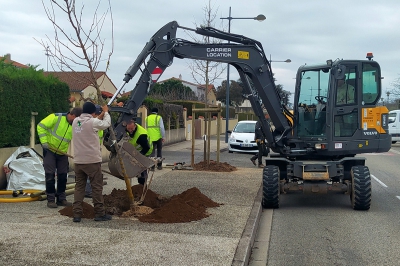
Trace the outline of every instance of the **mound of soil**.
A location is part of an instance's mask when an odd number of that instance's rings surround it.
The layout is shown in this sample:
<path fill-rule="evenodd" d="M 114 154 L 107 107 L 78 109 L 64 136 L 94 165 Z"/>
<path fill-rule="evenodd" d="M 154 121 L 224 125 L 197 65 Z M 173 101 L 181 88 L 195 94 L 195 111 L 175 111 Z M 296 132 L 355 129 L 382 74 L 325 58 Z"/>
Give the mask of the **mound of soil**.
<path fill-rule="evenodd" d="M 211 160 L 210 161 L 209 165 L 208 163 L 203 161 L 196 164 L 195 164 L 193 169 L 196 171 L 204 171 L 223 172 L 230 172 L 235 171 L 238 169 L 236 167 L 229 164 L 225 162 L 218 162 Z"/>
<path fill-rule="evenodd" d="M 83 213 L 82 218 L 92 219 L 96 216 L 95 215 L 93 206 L 85 202 L 83 202 L 82 205 L 83 209 Z M 73 215 L 72 206 L 68 206 L 70 207 L 66 207 L 60 210 L 59 211 L 60 214 L 66 216 L 71 217 L 72 219 Z"/>
<path fill-rule="evenodd" d="M 222 205 L 213 201 L 200 192 L 199 188 L 193 187 L 180 194 L 167 198 L 163 197 L 149 189 L 147 192 L 143 202 L 140 206 L 136 206 L 133 210 L 130 209 L 129 198 L 126 190 L 114 189 L 110 195 L 104 195 L 104 203 L 107 213 L 113 215 L 117 215 L 121 217 L 137 217 L 141 222 L 154 223 L 182 223 L 200 220 L 209 216 L 206 210 L 211 207 L 217 207 Z M 94 219 L 94 211 L 93 206 L 87 203 L 83 202 L 83 214 L 82 218 Z M 135 201 L 139 201 L 143 191 L 143 185 L 136 185 L 131 187 Z M 60 214 L 70 217 L 73 217 L 72 207 L 66 207 L 59 211 Z"/>

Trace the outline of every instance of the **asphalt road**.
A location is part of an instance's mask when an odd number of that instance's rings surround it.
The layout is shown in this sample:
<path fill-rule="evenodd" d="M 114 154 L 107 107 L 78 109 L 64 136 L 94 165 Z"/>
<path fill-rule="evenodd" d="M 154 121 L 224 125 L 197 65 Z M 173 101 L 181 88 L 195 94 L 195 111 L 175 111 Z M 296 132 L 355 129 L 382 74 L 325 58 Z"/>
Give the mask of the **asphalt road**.
<path fill-rule="evenodd" d="M 400 243 L 400 174 L 398 170 L 400 155 L 400 144 L 394 144 L 391 151 L 383 154 L 366 154 L 361 156 L 368 158 L 366 163 L 370 170 L 372 181 L 372 203 L 370 211 L 355 211 L 351 208 L 349 195 L 340 194 L 312 195 L 297 193 L 288 193 L 280 196 L 280 208 L 273 210 L 264 210 L 261 219 L 260 227 L 256 239 L 263 239 L 265 260 L 263 264 L 258 263 L 251 260 L 250 265 L 266 265 L 270 266 L 279 265 L 369 265 L 400 265 L 400 254 L 398 250 Z M 252 256 L 260 252 L 257 247 Z"/>

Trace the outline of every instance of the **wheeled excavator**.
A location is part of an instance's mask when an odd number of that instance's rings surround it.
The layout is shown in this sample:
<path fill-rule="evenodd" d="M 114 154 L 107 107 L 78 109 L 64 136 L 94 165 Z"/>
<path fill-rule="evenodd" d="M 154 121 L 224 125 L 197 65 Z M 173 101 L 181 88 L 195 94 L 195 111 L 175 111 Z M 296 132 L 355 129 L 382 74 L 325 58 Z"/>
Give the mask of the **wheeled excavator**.
<path fill-rule="evenodd" d="M 136 74 L 140 74 L 128 100 L 123 107 L 110 107 L 111 111 L 120 114 L 105 138 L 104 144 L 111 154 L 109 166 L 112 174 L 118 177 L 135 176 L 139 171 L 127 170 L 132 161 L 132 157 L 137 155 L 126 145 L 121 145 L 119 141 L 123 138 L 127 122 L 137 115 L 137 111 L 154 83 L 151 74 L 156 67 L 162 68 L 162 72 L 173 63 L 174 58 L 215 61 L 229 64 L 236 69 L 244 85 L 244 91 L 261 123 L 263 133 L 269 147 L 273 152 L 266 160 L 262 175 L 263 196 L 261 205 L 265 208 L 279 208 L 279 200 L 280 194 L 296 191 L 307 193 L 317 193 L 340 192 L 349 194 L 352 208 L 356 210 L 369 210 L 371 202 L 371 176 L 368 168 L 365 164 L 366 158 L 357 156 L 358 154 L 387 152 L 391 146 L 391 138 L 388 132 L 388 109 L 384 106 L 377 106 L 382 93 L 381 82 L 381 68 L 375 60 L 370 52 L 365 60 L 328 60 L 322 65 L 303 65 L 297 70 L 293 110 L 289 110 L 283 103 L 275 84 L 271 65 L 260 42 L 245 36 L 226 32 L 210 27 L 200 27 L 193 29 L 178 25 L 177 21 L 171 21 L 161 28 L 152 36 L 131 66 L 127 70 L 121 86 L 111 99 L 111 104 L 122 89 Z M 220 43 L 198 43 L 176 37 L 178 28 L 205 36 L 220 39 Z M 270 121 L 264 115 L 265 109 L 269 115 Z M 119 153 L 119 148 L 125 152 Z"/>

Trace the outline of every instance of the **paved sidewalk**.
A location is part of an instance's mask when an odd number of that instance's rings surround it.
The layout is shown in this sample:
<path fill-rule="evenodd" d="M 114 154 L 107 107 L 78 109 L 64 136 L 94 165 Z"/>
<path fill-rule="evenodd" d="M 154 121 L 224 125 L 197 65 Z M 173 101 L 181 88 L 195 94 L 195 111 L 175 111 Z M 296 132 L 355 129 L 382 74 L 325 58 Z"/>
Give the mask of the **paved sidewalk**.
<path fill-rule="evenodd" d="M 0 257 L 4 265 L 138 265 L 246 265 L 250 251 L 250 245 L 254 237 L 253 230 L 258 221 L 261 204 L 261 187 L 260 168 L 240 168 L 236 171 L 229 173 L 201 172 L 182 170 L 172 171 L 169 167 L 155 171 L 150 190 L 167 197 L 181 193 L 195 186 L 205 195 L 214 201 L 223 204 L 219 207 L 208 209 L 210 216 L 202 220 L 188 223 L 162 224 L 142 223 L 132 218 L 121 218 L 114 216 L 112 221 L 98 222 L 84 218 L 81 223 L 73 223 L 71 218 L 60 215 L 57 209 L 46 208 L 46 202 L 8 203 L 0 203 Z M 164 147 L 164 152 L 177 152 L 190 163 L 192 141 L 186 141 Z M 108 183 L 104 188 L 104 194 L 108 194 L 114 189 L 126 189 L 124 181 L 106 174 Z M 196 140 L 195 150 L 196 157 L 200 156 L 203 149 L 203 141 Z M 215 157 L 216 141 L 214 138 L 211 142 L 211 152 Z M 226 152 L 227 146 L 221 137 L 221 150 Z M 73 194 L 67 199 L 73 202 Z M 109 169 L 105 162 L 104 169 Z M 85 199 L 90 204 L 92 199 Z M 174 162 L 166 160 L 165 164 Z"/>

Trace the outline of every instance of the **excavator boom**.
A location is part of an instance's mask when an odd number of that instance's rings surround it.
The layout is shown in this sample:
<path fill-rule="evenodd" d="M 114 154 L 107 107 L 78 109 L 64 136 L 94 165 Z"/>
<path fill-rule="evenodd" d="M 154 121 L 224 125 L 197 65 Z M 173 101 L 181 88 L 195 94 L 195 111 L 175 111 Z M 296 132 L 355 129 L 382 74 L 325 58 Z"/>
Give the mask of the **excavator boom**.
<path fill-rule="evenodd" d="M 187 30 L 191 30 L 199 34 L 225 40 L 230 42 L 214 44 L 201 44 L 177 38 L 176 33 L 180 27 L 176 21 L 172 21 L 164 26 L 152 36 L 135 61 L 125 73 L 123 88 L 140 70 L 141 74 L 127 102 L 124 107 L 111 107 L 111 111 L 119 112 L 120 116 L 114 127 L 116 139 L 120 139 L 125 131 L 125 124 L 134 117 L 139 107 L 145 98 L 152 83 L 151 74 L 156 67 L 162 68 L 162 72 L 172 64 L 174 58 L 216 61 L 229 64 L 236 68 L 244 84 L 246 93 L 256 114 L 261 121 L 265 137 L 272 149 L 283 153 L 285 136 L 289 133 L 292 127 L 285 113 L 289 114 L 288 110 L 282 105 L 280 96 L 276 89 L 270 63 L 267 59 L 262 46 L 259 42 L 244 36 L 224 32 L 210 27 L 192 29 L 181 27 Z M 274 123 L 273 130 L 263 114 L 265 108 Z M 112 102 L 121 89 L 119 89 L 110 102 Z"/>

